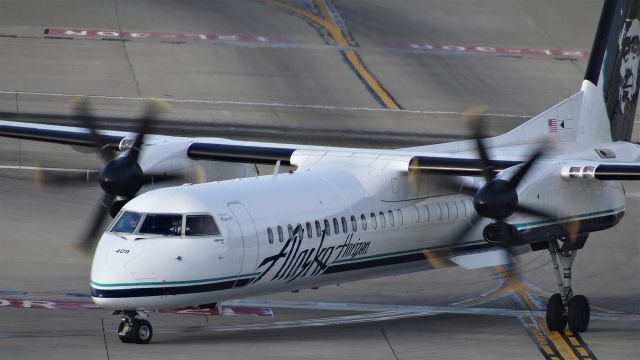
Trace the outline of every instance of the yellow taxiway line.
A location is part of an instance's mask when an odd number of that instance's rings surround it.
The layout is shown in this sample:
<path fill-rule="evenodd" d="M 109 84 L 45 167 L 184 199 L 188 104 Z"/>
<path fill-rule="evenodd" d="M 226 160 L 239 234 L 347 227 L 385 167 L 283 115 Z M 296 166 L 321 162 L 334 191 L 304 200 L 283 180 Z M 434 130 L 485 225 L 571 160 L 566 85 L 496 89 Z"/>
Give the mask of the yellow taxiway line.
<path fill-rule="evenodd" d="M 294 6 L 274 0 L 262 0 L 267 4 L 298 15 L 308 20 L 325 29 L 334 40 L 337 46 L 341 48 L 346 60 L 369 89 L 387 109 L 398 110 L 402 108 L 366 67 L 355 50 L 351 49 L 349 42 L 343 32 L 330 16 L 324 0 L 315 0 L 313 1 L 320 11 L 323 17 L 321 17 Z"/>

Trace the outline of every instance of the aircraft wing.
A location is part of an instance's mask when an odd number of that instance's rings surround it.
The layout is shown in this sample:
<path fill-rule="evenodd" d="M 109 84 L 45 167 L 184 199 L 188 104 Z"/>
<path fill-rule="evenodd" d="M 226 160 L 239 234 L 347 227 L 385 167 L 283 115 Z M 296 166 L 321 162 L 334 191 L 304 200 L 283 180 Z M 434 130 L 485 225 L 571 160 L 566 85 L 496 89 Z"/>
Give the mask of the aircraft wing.
<path fill-rule="evenodd" d="M 4 121 L 0 121 L 0 136 L 19 139 L 39 141 L 76 146 L 93 146 L 93 141 L 91 133 L 86 129 L 82 128 L 39 124 Z M 117 149 L 120 143 L 128 134 L 124 132 L 110 131 L 103 131 L 102 133 L 108 141 L 110 147 Z"/>
<path fill-rule="evenodd" d="M 149 144 L 159 144 L 171 142 L 183 142 L 188 157 L 195 160 L 225 161 L 238 163 L 273 164 L 279 161 L 284 165 L 289 165 L 294 152 L 321 155 L 338 152 L 342 154 L 353 153 L 370 153 L 376 155 L 400 156 L 409 160 L 407 171 L 411 172 L 458 176 L 482 176 L 483 170 L 478 159 L 445 154 L 429 154 L 417 149 L 387 150 L 363 149 L 291 144 L 285 144 L 230 140 L 221 138 L 196 138 L 155 135 L 147 137 Z M 77 146 L 91 147 L 94 143 L 91 133 L 85 128 L 5 121 L 0 121 L 0 136 L 21 139 L 47 142 Z M 569 162 L 563 166 L 561 175 L 568 180 L 575 178 L 589 178 L 601 180 L 640 180 L 640 164 L 629 162 Z M 108 146 L 115 150 L 123 150 L 123 140 L 133 139 L 135 134 L 118 131 L 99 131 L 107 140 Z M 524 160 L 491 159 L 492 171 L 497 173 L 514 166 L 521 164 Z"/>

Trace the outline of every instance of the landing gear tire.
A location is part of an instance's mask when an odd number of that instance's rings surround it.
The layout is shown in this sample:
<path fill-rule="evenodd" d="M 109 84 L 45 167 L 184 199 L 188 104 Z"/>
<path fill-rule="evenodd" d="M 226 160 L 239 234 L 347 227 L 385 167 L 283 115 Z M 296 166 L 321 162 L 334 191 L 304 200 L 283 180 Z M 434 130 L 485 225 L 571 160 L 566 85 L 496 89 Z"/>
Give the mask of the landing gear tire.
<path fill-rule="evenodd" d="M 147 344 L 151 341 L 153 334 L 153 330 L 151 325 L 149 321 L 142 319 L 135 319 L 131 320 L 127 319 L 123 319 L 118 328 L 118 336 L 120 340 L 124 343 L 128 343 Z"/>
<path fill-rule="evenodd" d="M 564 330 L 567 324 L 568 320 L 562 298 L 560 294 L 557 293 L 552 295 L 547 304 L 546 317 L 547 327 L 551 330 L 556 331 L 560 331 Z"/>
<path fill-rule="evenodd" d="M 569 327 L 572 332 L 584 332 L 587 330 L 590 318 L 590 306 L 588 301 L 586 297 L 582 295 L 576 295 L 571 298 L 568 304 L 568 321 Z"/>
<path fill-rule="evenodd" d="M 133 323 L 132 333 L 136 343 L 139 344 L 147 344 L 151 341 L 153 334 L 153 330 L 151 325 L 149 321 L 142 319 L 136 319 Z"/>

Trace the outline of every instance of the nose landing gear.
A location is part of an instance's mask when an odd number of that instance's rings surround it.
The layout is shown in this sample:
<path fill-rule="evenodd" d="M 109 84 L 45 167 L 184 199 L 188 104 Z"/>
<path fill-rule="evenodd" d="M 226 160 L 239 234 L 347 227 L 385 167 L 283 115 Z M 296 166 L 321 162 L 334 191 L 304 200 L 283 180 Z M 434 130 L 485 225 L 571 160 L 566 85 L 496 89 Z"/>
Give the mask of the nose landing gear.
<path fill-rule="evenodd" d="M 590 318 L 590 308 L 589 303 L 586 297 L 582 295 L 573 295 L 571 285 L 572 269 L 572 265 L 578 250 L 570 248 L 566 242 L 560 249 L 557 240 L 551 240 L 548 247 L 553 262 L 554 272 L 560 292 L 552 295 L 547 305 L 546 318 L 547 325 L 550 330 L 561 331 L 568 325 L 570 330 L 574 332 L 583 332 L 587 330 Z M 562 265 L 562 275 L 560 272 L 560 265 Z"/>
<path fill-rule="evenodd" d="M 121 313 L 123 316 L 118 328 L 118 336 L 123 343 L 128 343 L 147 344 L 151 341 L 153 334 L 153 329 L 149 321 L 138 318 L 139 313 L 135 311 L 125 311 Z"/>

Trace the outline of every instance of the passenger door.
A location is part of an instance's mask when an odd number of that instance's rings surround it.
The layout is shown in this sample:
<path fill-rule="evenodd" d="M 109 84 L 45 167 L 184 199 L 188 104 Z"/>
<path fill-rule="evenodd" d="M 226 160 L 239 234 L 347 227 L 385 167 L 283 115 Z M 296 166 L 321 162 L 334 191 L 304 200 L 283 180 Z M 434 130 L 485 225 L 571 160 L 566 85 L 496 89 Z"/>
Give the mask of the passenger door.
<path fill-rule="evenodd" d="M 238 202 L 233 202 L 228 204 L 228 205 L 234 216 L 242 238 L 242 261 L 240 273 L 239 272 L 240 278 L 239 282 L 236 282 L 236 287 L 240 287 L 246 285 L 242 280 L 248 278 L 246 275 L 254 273 L 257 265 L 258 254 L 258 238 L 255 224 L 253 219 L 244 205 Z"/>

